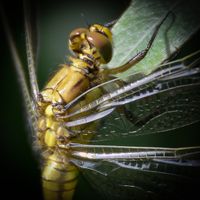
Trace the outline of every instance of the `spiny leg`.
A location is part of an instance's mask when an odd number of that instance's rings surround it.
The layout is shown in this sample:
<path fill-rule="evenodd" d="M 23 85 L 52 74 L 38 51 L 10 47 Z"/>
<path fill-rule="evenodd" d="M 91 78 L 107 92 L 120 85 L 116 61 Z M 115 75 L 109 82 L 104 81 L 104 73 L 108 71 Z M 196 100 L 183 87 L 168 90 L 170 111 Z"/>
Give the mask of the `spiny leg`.
<path fill-rule="evenodd" d="M 157 24 L 151 37 L 146 47 L 146 48 L 139 52 L 130 59 L 129 61 L 122 65 L 118 67 L 111 69 L 107 69 L 103 72 L 106 74 L 116 74 L 121 73 L 127 70 L 139 62 L 145 57 L 152 45 L 161 26 L 165 20 L 171 12 L 170 10 L 161 21 Z"/>

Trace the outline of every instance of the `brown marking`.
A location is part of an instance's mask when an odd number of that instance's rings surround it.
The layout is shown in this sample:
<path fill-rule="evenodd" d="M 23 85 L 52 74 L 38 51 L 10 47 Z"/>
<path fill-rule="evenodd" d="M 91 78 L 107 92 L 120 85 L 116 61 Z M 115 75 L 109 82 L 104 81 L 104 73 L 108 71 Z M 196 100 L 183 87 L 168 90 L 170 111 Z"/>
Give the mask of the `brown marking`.
<path fill-rule="evenodd" d="M 75 84 L 71 89 L 71 91 L 75 90 L 77 88 L 81 85 L 85 78 L 80 79 L 76 84 L 75 82 Z"/>

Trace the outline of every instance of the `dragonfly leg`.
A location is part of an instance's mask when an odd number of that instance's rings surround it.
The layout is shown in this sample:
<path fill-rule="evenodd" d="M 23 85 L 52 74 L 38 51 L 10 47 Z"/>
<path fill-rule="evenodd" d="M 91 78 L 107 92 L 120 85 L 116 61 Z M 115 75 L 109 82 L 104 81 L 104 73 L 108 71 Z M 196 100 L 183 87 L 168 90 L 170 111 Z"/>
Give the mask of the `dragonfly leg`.
<path fill-rule="evenodd" d="M 66 109 L 65 108 L 66 104 L 62 103 L 54 103 L 52 104 L 54 116 L 56 117 L 61 116 L 66 114 Z"/>
<path fill-rule="evenodd" d="M 127 70 L 142 60 L 146 55 L 152 46 L 152 45 L 161 26 L 165 20 L 171 12 L 170 10 L 165 16 L 156 26 L 152 35 L 146 47 L 146 48 L 139 52 L 130 59 L 129 61 L 122 65 L 115 68 L 110 69 L 106 69 L 105 72 L 107 74 L 116 74 L 121 73 Z"/>

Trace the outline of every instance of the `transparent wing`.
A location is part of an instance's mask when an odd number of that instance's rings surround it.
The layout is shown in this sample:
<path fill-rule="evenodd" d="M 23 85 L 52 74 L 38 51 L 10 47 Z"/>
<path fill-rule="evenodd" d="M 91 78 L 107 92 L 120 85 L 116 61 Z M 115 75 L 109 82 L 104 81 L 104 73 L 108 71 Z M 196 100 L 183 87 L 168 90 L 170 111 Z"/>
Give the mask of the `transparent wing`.
<path fill-rule="evenodd" d="M 79 103 L 80 99 L 87 99 L 87 95 L 91 95 L 95 90 L 100 89 L 103 94 L 102 96 L 84 106 L 79 109 L 75 110 L 66 116 L 58 116 L 68 120 L 65 124 L 68 128 L 70 127 L 73 131 L 81 134 L 81 139 L 87 138 L 87 134 L 94 134 L 92 142 L 103 140 L 109 140 L 116 137 L 140 135 L 165 131 L 174 129 L 191 124 L 198 121 L 200 118 L 200 78 L 199 57 L 196 60 L 189 64 L 179 63 L 175 62 L 175 66 L 171 63 L 172 66 L 166 65 L 159 70 L 147 76 L 141 78 L 136 81 L 134 80 L 137 75 L 130 76 L 124 80 L 116 79 L 101 85 L 85 93 L 70 104 L 65 106 L 67 109 Z M 95 121 L 97 128 L 82 125 L 92 123 Z"/>
<path fill-rule="evenodd" d="M 36 128 L 37 114 L 35 106 L 35 102 L 32 101 L 32 97 L 29 91 L 29 88 L 27 83 L 25 74 L 24 69 L 23 63 L 20 58 L 19 53 L 16 46 L 15 42 L 13 38 L 12 32 L 5 14 L 2 8 L 1 11 L 1 16 L 3 23 L 6 36 L 10 50 L 12 58 L 16 72 L 20 86 L 22 93 L 24 101 L 25 109 L 26 107 L 27 118 L 29 122 L 29 125 L 33 134 L 34 132 L 35 134 Z"/>
<path fill-rule="evenodd" d="M 33 5 L 31 10 L 30 2 L 26 1 L 24 1 L 24 15 L 25 25 L 26 43 L 26 48 L 27 60 L 29 76 L 31 90 L 32 92 L 32 96 L 36 103 L 37 99 L 37 97 L 39 93 L 38 83 L 37 81 L 36 72 L 36 68 L 37 44 L 37 31 L 36 20 L 36 16 L 34 16 L 35 12 L 35 9 L 33 13 Z"/>
<path fill-rule="evenodd" d="M 200 172 L 200 147 L 180 148 L 167 148 L 145 147 L 110 146 L 100 145 L 84 145 L 74 143 L 70 145 L 72 158 L 71 159 L 72 162 L 81 169 L 84 174 L 89 180 L 92 186 L 95 188 L 108 199 L 167 199 L 171 198 L 176 199 L 180 199 L 190 194 L 198 191 Z"/>
<path fill-rule="evenodd" d="M 39 37 L 38 32 L 39 34 L 38 25 L 38 7 L 37 2 L 24 1 L 24 16 L 26 21 L 25 24 L 27 31 L 26 29 L 28 36 L 29 34 L 29 39 L 28 39 L 30 42 L 33 60 L 34 60 L 34 68 L 38 67 L 37 66 L 37 63 L 39 50 L 38 45 L 39 41 Z"/>

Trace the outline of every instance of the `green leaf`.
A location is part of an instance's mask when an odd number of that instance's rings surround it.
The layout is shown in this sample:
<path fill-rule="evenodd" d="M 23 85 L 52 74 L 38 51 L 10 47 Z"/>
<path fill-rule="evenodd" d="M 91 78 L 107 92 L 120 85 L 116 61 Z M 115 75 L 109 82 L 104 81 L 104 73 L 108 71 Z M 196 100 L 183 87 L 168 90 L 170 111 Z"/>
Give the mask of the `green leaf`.
<path fill-rule="evenodd" d="M 130 59 L 137 53 L 145 48 L 150 38 L 154 31 L 155 27 L 164 17 L 168 11 L 172 11 L 162 25 L 157 35 L 152 47 L 146 57 L 140 62 L 135 66 L 128 70 L 125 74 L 128 74 L 140 71 L 145 74 L 149 73 L 156 69 L 158 65 L 177 52 L 177 49 L 180 49 L 194 34 L 200 27 L 200 8 L 196 0 L 184 1 L 176 1 L 170 0 L 166 1 L 160 0 L 132 0 L 132 1 L 128 9 L 127 9 L 113 28 L 114 52 L 113 58 L 108 65 L 110 67 L 116 67 L 126 62 Z"/>

